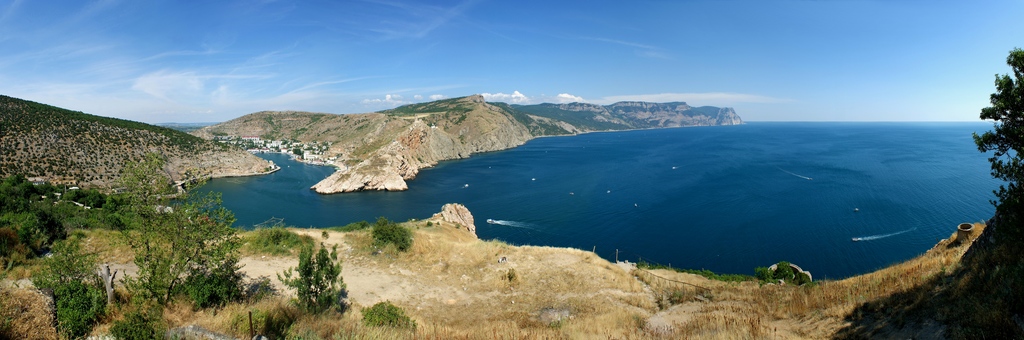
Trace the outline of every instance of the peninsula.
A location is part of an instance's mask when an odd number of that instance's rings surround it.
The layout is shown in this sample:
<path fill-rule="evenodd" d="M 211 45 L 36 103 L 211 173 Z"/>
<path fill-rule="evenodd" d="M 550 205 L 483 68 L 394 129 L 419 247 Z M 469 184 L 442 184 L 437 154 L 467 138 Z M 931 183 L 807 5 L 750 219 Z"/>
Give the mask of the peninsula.
<path fill-rule="evenodd" d="M 463 97 L 409 105 L 372 113 L 344 115 L 288 111 L 282 112 L 258 112 L 194 131 L 194 135 L 210 140 L 232 136 L 252 136 L 267 140 L 281 140 L 296 143 L 314 143 L 330 145 L 317 159 L 327 159 L 339 169 L 312 187 L 317 193 L 326 194 L 371 190 L 399 191 L 408 189 L 406 181 L 415 178 L 420 169 L 434 166 L 440 161 L 466 158 L 474 153 L 503 150 L 518 146 L 535 137 L 569 135 L 591 132 L 694 126 L 736 125 L 744 123 L 732 108 L 693 107 L 682 102 L 660 103 L 638 102 L 620 102 L 604 106 L 586 103 L 519 105 L 486 102 L 480 94 Z"/>

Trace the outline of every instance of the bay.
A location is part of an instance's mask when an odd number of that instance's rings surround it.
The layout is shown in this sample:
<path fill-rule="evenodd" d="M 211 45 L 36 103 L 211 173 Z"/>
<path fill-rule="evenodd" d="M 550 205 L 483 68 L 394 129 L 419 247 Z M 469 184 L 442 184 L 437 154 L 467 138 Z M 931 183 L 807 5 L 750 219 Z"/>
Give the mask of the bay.
<path fill-rule="evenodd" d="M 591 250 L 608 259 L 643 260 L 684 268 L 707 269 L 717 272 L 752 274 L 754 268 L 784 260 L 798 264 L 820 278 L 842 278 L 867 272 L 919 255 L 943 238 L 949 237 L 959 223 L 989 219 L 995 210 L 989 202 L 1000 182 L 990 178 L 987 156 L 978 152 L 970 136 L 992 128 L 989 123 L 777 123 L 755 122 L 737 126 L 684 128 L 596 133 L 565 137 L 538 138 L 514 149 L 474 155 L 470 159 L 447 161 L 421 172 L 405 192 L 365 192 L 319 196 L 308 188 L 332 172 L 333 168 L 304 165 L 279 154 L 261 154 L 284 168 L 268 176 L 215 179 L 200 190 L 223 192 L 224 205 L 235 213 L 239 226 L 250 227 L 275 216 L 297 227 L 331 227 L 384 216 L 397 221 L 427 218 L 447 203 L 463 203 L 473 213 L 480 238 L 502 240 L 513 244 L 570 247 Z"/>

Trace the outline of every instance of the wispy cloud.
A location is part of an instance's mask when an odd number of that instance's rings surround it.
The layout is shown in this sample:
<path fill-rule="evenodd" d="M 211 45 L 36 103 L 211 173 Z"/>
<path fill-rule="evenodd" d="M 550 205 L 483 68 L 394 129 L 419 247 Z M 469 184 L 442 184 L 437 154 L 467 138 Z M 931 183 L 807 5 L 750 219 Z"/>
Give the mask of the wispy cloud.
<path fill-rule="evenodd" d="M 24 0 L 15 0 L 10 3 L 10 5 L 5 8 L 0 16 L 0 24 L 2 24 L 10 18 L 17 10 L 20 5 Z"/>
<path fill-rule="evenodd" d="M 256 79 L 266 77 L 259 75 L 234 75 L 212 74 L 201 74 L 194 71 L 180 71 L 178 72 L 163 70 L 143 75 L 137 78 L 132 86 L 132 89 L 146 93 L 154 97 L 169 101 L 175 101 L 175 99 L 188 99 L 188 97 L 201 96 L 207 94 L 203 92 L 206 80 L 215 79 Z"/>
<path fill-rule="evenodd" d="M 443 7 L 396 1 L 388 1 L 370 0 L 365 2 L 396 9 L 402 12 L 397 20 L 393 19 L 385 20 L 378 22 L 383 26 L 366 28 L 367 30 L 380 34 L 386 40 L 402 38 L 423 38 L 431 34 L 435 30 L 447 24 L 460 16 L 466 11 L 474 6 L 480 0 L 465 0 L 452 7 Z"/>
<path fill-rule="evenodd" d="M 593 41 L 629 47 L 634 48 L 634 53 L 638 56 L 649 58 L 664 59 L 672 59 L 665 49 L 652 45 L 629 41 L 598 37 L 580 37 L 577 39 Z"/>
<path fill-rule="evenodd" d="M 345 83 L 362 80 L 376 78 L 380 77 L 365 76 L 367 77 L 358 77 L 338 80 L 318 82 L 306 85 L 287 92 L 292 93 L 302 92 L 311 89 L 324 86 Z"/>
<path fill-rule="evenodd" d="M 97 0 L 89 3 L 74 15 L 69 22 L 76 23 L 80 21 L 89 19 L 106 10 L 114 7 L 120 1 L 116 0 Z"/>
<path fill-rule="evenodd" d="M 712 105 L 725 105 L 739 103 L 784 103 L 791 102 L 794 100 L 760 95 L 750 94 L 718 92 L 711 92 L 707 93 L 667 93 L 649 94 L 621 95 L 604 97 L 595 102 L 606 104 L 622 101 L 672 102 L 676 101 L 680 101 Z"/>

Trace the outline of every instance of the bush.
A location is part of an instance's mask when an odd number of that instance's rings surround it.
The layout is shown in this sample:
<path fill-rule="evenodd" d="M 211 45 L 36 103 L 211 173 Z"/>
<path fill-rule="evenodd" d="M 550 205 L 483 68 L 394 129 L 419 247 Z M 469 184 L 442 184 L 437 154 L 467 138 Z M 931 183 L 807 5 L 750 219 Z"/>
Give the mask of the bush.
<path fill-rule="evenodd" d="M 784 261 L 777 263 L 777 267 L 772 277 L 777 280 L 784 280 L 788 282 L 794 278 L 794 272 L 789 262 Z"/>
<path fill-rule="evenodd" d="M 810 277 L 802 272 L 798 272 L 793 269 L 789 262 L 783 261 L 776 264 L 776 268 L 773 272 L 769 267 L 759 267 L 755 268 L 755 275 L 760 283 L 776 283 L 781 280 L 786 283 L 796 285 L 813 284 Z"/>
<path fill-rule="evenodd" d="M 362 309 L 363 319 L 364 324 L 368 326 L 385 326 L 399 328 L 410 328 L 415 329 L 416 323 L 407 316 L 402 309 L 392 304 L 388 301 L 375 304 L 371 307 Z"/>
<path fill-rule="evenodd" d="M 58 328 L 59 332 L 67 338 L 79 338 L 89 333 L 99 317 L 104 314 L 106 299 L 105 293 L 97 287 L 78 282 L 71 282 L 58 286 L 55 291 Z"/>
<path fill-rule="evenodd" d="M 772 282 L 774 274 L 768 267 L 755 267 L 755 275 L 760 282 L 765 283 Z"/>
<path fill-rule="evenodd" d="M 380 217 L 373 227 L 372 233 L 374 240 L 374 245 L 379 248 L 383 248 L 389 244 L 393 244 L 399 251 L 406 251 L 412 246 L 412 232 L 408 229 L 386 219 L 387 218 Z"/>
<path fill-rule="evenodd" d="M 337 246 L 335 246 L 329 254 L 325 246 L 321 243 L 320 249 L 314 258 L 312 247 L 306 245 L 299 254 L 299 264 L 297 268 L 290 268 L 278 275 L 278 279 L 287 286 L 296 289 L 299 302 L 304 309 L 312 313 L 320 313 L 333 307 L 344 313 L 345 306 L 343 299 L 347 296 L 346 287 L 341 277 L 341 262 L 337 258 Z M 292 276 L 296 274 L 293 269 L 297 270 L 297 277 Z"/>
<path fill-rule="evenodd" d="M 239 301 L 243 298 L 242 288 L 243 275 L 238 272 L 237 259 L 229 258 L 224 262 L 210 270 L 197 269 L 192 271 L 186 279 L 183 287 L 186 293 L 192 301 L 195 308 L 205 308 L 224 305 L 229 302 Z"/>
<path fill-rule="evenodd" d="M 292 251 L 304 245 L 309 245 L 313 244 L 313 239 L 305 235 L 299 235 L 280 226 L 268 228 L 259 228 L 254 230 L 244 237 L 247 244 L 248 250 L 257 253 L 262 253 L 274 255 L 291 255 Z"/>
<path fill-rule="evenodd" d="M 361 221 L 355 222 L 343 226 L 327 228 L 330 230 L 342 232 L 348 232 L 366 229 L 370 229 L 373 225 L 366 221 Z"/>
<path fill-rule="evenodd" d="M 110 329 L 110 333 L 114 338 L 122 340 L 145 340 L 162 339 L 164 331 L 163 326 L 159 317 L 159 311 L 155 310 L 147 311 L 135 310 L 128 313 L 125 318 L 114 322 Z"/>

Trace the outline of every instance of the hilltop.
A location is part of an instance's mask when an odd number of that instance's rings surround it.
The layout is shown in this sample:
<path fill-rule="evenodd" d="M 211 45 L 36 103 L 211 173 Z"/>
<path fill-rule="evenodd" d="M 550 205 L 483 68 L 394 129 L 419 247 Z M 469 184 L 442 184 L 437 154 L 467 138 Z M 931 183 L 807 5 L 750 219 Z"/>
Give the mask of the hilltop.
<path fill-rule="evenodd" d="M 270 140 L 292 140 L 302 142 L 327 142 L 332 144 L 323 157 L 335 159 L 340 170 L 313 186 L 313 190 L 323 194 L 367 190 L 407 190 L 406 180 L 414 178 L 421 169 L 436 165 L 440 161 L 465 158 L 474 153 L 502 150 L 518 146 L 535 137 L 579 134 L 587 132 L 694 126 L 731 125 L 742 124 L 742 120 L 731 108 L 693 107 L 681 102 L 667 103 L 622 102 L 604 106 L 583 103 L 561 104 L 511 105 L 503 103 L 487 103 L 480 94 L 405 106 L 373 113 L 341 115 L 303 112 L 258 112 L 192 132 L 196 136 L 211 139 L 221 136 L 256 136 Z"/>
<path fill-rule="evenodd" d="M 0 156 L 0 177 L 21 174 L 57 183 L 103 188 L 113 185 L 125 163 L 131 161 L 140 161 L 147 152 L 158 153 L 167 158 L 166 172 L 174 180 L 181 180 L 186 170 L 195 170 L 197 175 L 215 177 L 248 175 L 266 172 L 271 164 L 242 150 L 206 140 L 175 130 L 132 121 L 97 116 L 6 96 L 0 96 Z"/>

